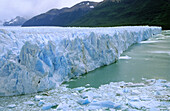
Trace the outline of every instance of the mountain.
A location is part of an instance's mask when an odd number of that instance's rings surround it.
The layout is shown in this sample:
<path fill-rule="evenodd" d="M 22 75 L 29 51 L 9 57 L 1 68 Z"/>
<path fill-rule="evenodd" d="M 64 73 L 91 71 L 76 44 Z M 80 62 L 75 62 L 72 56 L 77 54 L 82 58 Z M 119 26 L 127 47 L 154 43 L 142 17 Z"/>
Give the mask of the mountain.
<path fill-rule="evenodd" d="M 122 0 L 103 0 L 103 2 L 111 1 L 114 2 L 120 2 Z"/>
<path fill-rule="evenodd" d="M 20 26 L 27 20 L 25 18 L 18 16 L 16 18 L 12 19 L 9 21 L 3 23 L 4 26 Z"/>
<path fill-rule="evenodd" d="M 22 26 L 66 26 L 71 23 L 83 16 L 93 9 L 93 8 L 97 6 L 97 2 L 93 2 L 85 1 L 86 2 L 82 2 L 77 4 L 70 8 L 63 8 L 59 10 L 60 9 L 53 9 L 47 12 L 34 17 L 24 23 Z"/>
<path fill-rule="evenodd" d="M 101 3 L 93 10 L 81 18 L 70 24 L 70 26 L 98 26 L 109 26 L 136 25 L 151 25 L 162 26 L 164 30 L 165 29 L 170 29 L 170 0 L 103 0 L 105 1 Z"/>

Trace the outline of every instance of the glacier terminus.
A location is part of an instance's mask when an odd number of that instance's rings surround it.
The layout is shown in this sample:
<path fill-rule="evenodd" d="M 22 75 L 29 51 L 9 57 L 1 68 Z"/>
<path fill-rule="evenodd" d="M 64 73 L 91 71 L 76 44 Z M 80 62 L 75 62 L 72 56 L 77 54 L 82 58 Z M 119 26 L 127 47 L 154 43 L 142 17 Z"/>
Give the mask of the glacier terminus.
<path fill-rule="evenodd" d="M 127 26 L 125 27 L 111 27 L 103 28 L 105 27 L 95 28 L 86 28 L 64 27 L 66 28 L 58 27 L 0 27 L 0 96 L 8 96 L 26 94 L 34 93 L 48 90 L 54 88 L 62 83 L 62 82 L 67 81 L 71 78 L 79 76 L 102 66 L 111 64 L 118 60 L 118 59 L 123 52 L 128 49 L 128 47 L 136 43 L 146 40 L 156 34 L 160 34 L 163 28 L 159 27 L 139 26 Z"/>

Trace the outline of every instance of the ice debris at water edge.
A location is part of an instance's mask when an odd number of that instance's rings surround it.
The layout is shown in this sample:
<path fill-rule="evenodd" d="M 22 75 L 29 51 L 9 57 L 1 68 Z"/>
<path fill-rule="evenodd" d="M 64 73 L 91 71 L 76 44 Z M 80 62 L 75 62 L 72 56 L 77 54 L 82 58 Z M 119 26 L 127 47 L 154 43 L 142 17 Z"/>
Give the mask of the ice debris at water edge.
<path fill-rule="evenodd" d="M 15 28 L 10 27 L 0 28 L 0 82 L 1 80 L 0 89 L 0 96 L 4 96 L 25 94 L 38 92 L 48 90 L 54 88 L 63 82 L 68 80 L 73 77 L 78 76 L 93 70 L 101 66 L 110 64 L 114 62 L 119 58 L 120 54 L 133 44 L 141 42 L 142 40 L 146 40 L 156 34 L 161 33 L 161 27 L 154 27 L 142 26 L 132 27 L 125 27 L 93 28 L 71 28 L 49 27 L 42 27 L 38 28 L 34 27 L 24 28 L 19 27 Z"/>
<path fill-rule="evenodd" d="M 140 110 L 147 111 L 169 111 L 170 109 L 170 83 L 165 80 L 159 79 L 160 80 L 150 79 L 143 79 L 143 82 L 139 83 L 123 82 L 111 82 L 110 84 L 102 85 L 98 88 L 86 87 L 80 87 L 72 89 L 71 88 L 67 88 L 66 85 L 61 85 L 61 86 L 49 91 L 36 94 L 26 95 L 22 96 L 6 97 L 1 97 L 0 100 L 1 104 L 0 105 L 0 109 L 5 110 L 11 110 L 18 111 L 25 110 L 23 111 L 32 110 L 40 110 L 73 111 L 105 111 L 103 110 L 112 111 L 116 110 L 131 111 L 136 111 Z"/>

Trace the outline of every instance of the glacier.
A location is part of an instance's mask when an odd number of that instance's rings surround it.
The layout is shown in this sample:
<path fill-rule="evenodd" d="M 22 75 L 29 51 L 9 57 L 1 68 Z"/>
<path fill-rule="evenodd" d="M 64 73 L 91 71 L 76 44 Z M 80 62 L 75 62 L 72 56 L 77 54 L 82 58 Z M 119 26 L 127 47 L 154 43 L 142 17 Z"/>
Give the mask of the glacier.
<path fill-rule="evenodd" d="M 141 41 L 146 40 L 156 34 L 160 34 L 163 28 L 159 27 L 139 26 L 126 26 L 126 27 L 88 28 L 82 28 L 68 27 L 64 28 L 60 27 L 0 27 L 0 96 L 8 96 L 26 94 L 39 92 L 44 91 L 55 88 L 63 82 L 67 81 L 71 78 L 79 76 L 102 66 L 111 64 L 118 60 L 121 54 L 130 46 L 136 43 L 140 43 Z"/>

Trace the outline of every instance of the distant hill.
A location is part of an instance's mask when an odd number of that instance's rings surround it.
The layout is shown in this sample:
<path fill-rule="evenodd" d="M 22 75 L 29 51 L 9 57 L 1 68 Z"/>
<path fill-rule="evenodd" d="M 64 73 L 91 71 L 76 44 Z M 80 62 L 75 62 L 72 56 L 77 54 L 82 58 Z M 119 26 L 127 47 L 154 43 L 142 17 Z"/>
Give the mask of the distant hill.
<path fill-rule="evenodd" d="M 70 26 L 95 26 L 93 27 L 100 26 L 113 26 L 132 25 L 151 25 L 162 26 L 164 30 L 165 29 L 170 29 L 170 0 L 104 0 L 104 2 L 100 3 L 96 8 L 81 18 L 74 22 L 69 25 Z"/>
<path fill-rule="evenodd" d="M 53 9 L 47 12 L 34 17 L 24 23 L 22 26 L 68 26 L 68 24 L 70 24 L 76 20 L 77 20 L 86 14 L 93 9 L 93 8 L 97 6 L 97 2 L 93 2 L 85 1 L 86 2 L 82 2 L 77 4 L 70 8 L 63 8 L 59 10 L 60 9 Z"/>
<path fill-rule="evenodd" d="M 12 19 L 9 21 L 4 22 L 3 25 L 4 26 L 20 26 L 27 20 L 25 18 L 18 16 L 16 18 Z"/>

